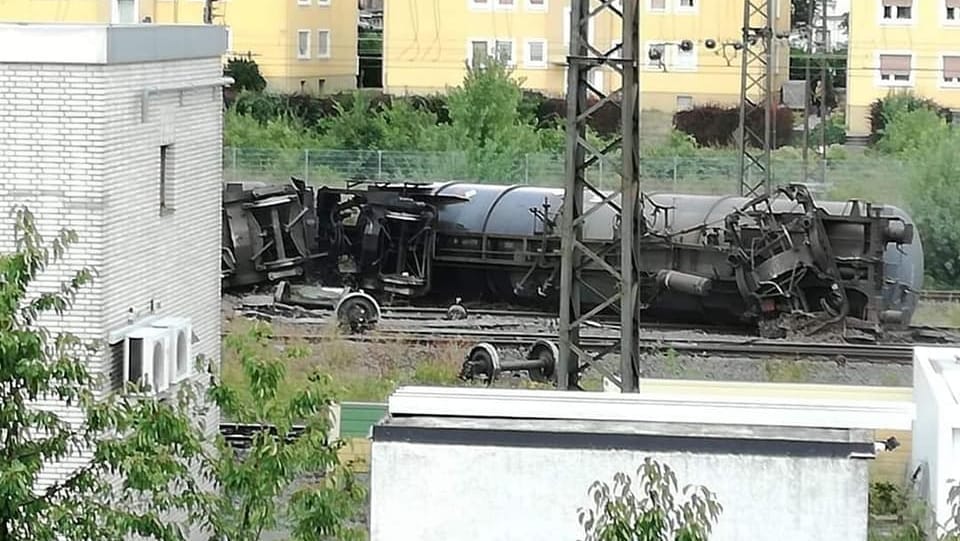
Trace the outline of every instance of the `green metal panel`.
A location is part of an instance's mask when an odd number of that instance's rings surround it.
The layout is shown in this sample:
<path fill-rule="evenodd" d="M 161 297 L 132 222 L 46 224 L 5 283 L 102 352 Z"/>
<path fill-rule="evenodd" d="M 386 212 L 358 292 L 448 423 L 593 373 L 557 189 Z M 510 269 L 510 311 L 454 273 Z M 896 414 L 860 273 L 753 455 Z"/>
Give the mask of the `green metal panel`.
<path fill-rule="evenodd" d="M 383 418 L 387 412 L 387 404 L 381 403 L 345 402 L 341 404 L 341 439 L 358 438 L 365 438 L 369 436 L 372 426 Z"/>

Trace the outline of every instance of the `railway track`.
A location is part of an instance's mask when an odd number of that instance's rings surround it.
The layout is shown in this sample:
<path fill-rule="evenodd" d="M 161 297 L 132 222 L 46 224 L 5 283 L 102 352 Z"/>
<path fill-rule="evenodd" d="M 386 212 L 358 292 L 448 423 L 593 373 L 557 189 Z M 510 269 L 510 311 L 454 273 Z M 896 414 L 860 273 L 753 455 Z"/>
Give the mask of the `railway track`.
<path fill-rule="evenodd" d="M 639 347 L 654 351 L 670 350 L 692 354 L 710 354 L 722 356 L 767 357 L 773 355 L 827 360 L 841 362 L 848 360 L 887 363 L 911 364 L 913 352 L 911 344 L 888 345 L 786 341 L 755 338 L 680 338 L 646 337 L 641 336 L 638 341 Z M 374 333 L 337 337 L 346 340 L 364 342 L 451 343 L 462 344 L 485 342 L 498 347 L 529 347 L 539 340 L 557 342 L 557 335 L 552 333 L 500 332 L 466 329 L 380 329 Z M 602 349 L 615 346 L 619 338 L 612 335 L 585 334 L 581 336 L 581 346 L 591 349 Z M 309 343 L 320 343 L 333 339 L 327 336 L 285 332 L 274 334 L 276 338 L 283 340 L 302 340 Z"/>
<path fill-rule="evenodd" d="M 960 290 L 922 290 L 920 294 L 920 301 L 939 302 L 960 302 Z"/>

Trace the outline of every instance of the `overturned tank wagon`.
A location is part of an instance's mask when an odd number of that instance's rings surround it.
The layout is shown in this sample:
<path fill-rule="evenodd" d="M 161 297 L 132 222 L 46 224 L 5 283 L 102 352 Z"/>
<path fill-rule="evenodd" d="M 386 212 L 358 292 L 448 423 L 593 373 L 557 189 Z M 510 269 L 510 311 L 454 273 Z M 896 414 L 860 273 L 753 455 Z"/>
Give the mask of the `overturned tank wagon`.
<path fill-rule="evenodd" d="M 377 298 L 456 298 L 557 308 L 559 302 L 562 190 L 535 186 L 503 186 L 455 182 L 422 184 L 358 184 L 340 188 L 313 188 L 294 178 L 289 185 L 226 185 L 224 203 L 224 286 L 239 287 L 273 281 L 296 279 L 363 290 Z M 637 204 L 638 309 L 642 318 L 664 321 L 750 325 L 769 337 L 782 332 L 784 318 L 798 318 L 819 325 L 846 319 L 873 329 L 906 327 L 912 318 L 923 276 L 923 250 L 910 216 L 898 208 L 857 201 L 814 201 L 803 185 L 791 185 L 757 198 L 659 193 L 643 193 Z M 614 292 L 617 284 L 603 266 L 619 267 L 619 214 L 606 204 L 586 217 L 583 242 L 606 256 L 604 262 L 584 261 L 581 273 L 587 285 L 580 297 L 586 311 Z M 585 194 L 596 202 L 609 194 Z M 610 201 L 619 208 L 620 198 Z"/>

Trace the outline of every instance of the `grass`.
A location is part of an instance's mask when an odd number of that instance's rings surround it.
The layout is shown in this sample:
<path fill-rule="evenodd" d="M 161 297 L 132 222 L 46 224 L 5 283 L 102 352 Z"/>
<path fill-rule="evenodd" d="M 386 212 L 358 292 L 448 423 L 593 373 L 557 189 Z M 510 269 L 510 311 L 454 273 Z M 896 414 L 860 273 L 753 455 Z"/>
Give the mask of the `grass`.
<path fill-rule="evenodd" d="M 960 327 L 960 303 L 940 302 L 921 302 L 918 306 L 913 317 L 912 323 L 917 325 Z"/>

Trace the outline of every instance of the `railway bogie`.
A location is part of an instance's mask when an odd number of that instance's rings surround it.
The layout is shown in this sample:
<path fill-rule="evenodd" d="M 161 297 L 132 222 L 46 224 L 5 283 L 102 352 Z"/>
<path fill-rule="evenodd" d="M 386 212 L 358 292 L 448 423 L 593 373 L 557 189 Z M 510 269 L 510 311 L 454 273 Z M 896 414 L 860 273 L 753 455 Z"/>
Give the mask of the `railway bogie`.
<path fill-rule="evenodd" d="M 225 192 L 224 283 L 228 287 L 287 279 L 321 282 L 325 285 L 360 288 L 377 298 L 412 299 L 441 296 L 556 307 L 558 302 L 563 190 L 529 186 L 500 186 L 453 182 L 426 184 L 372 184 L 339 188 L 312 188 L 295 179 L 287 186 L 228 185 Z M 816 202 L 802 185 L 790 185 L 765 198 L 676 194 L 643 194 L 638 201 L 637 250 L 641 270 L 637 303 L 643 318 L 696 323 L 737 322 L 760 329 L 766 336 L 782 333 L 785 319 L 808 321 L 814 328 L 833 321 L 852 320 L 876 329 L 907 326 L 913 314 L 923 275 L 923 247 L 908 215 L 895 207 L 875 206 L 862 201 Z M 583 242 L 607 254 L 605 263 L 619 267 L 619 224 L 617 211 L 607 204 L 586 218 Z M 616 292 L 618 285 L 600 263 L 587 262 L 583 267 L 585 310 Z"/>

